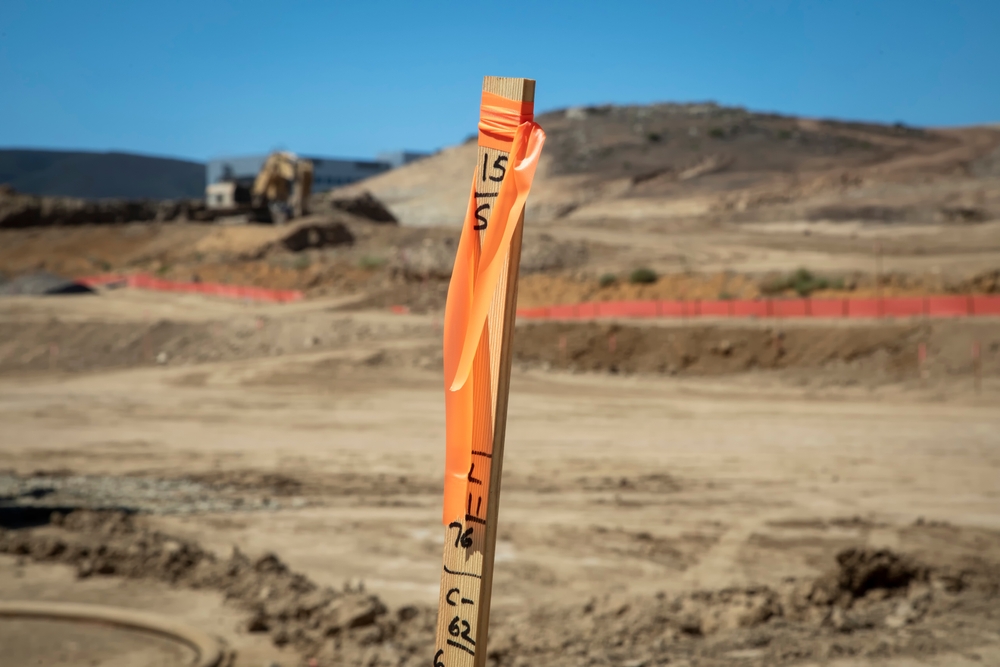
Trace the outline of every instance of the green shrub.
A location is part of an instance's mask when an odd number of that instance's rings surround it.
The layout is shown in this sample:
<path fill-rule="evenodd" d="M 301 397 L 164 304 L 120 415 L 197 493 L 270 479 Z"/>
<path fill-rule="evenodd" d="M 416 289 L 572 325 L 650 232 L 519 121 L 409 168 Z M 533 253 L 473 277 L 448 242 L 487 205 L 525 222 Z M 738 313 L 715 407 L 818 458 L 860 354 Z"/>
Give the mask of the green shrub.
<path fill-rule="evenodd" d="M 629 279 L 632 284 L 651 284 L 657 281 L 658 277 L 655 271 L 651 269 L 643 267 L 644 268 L 637 268 L 631 272 Z"/>
<path fill-rule="evenodd" d="M 718 127 L 714 127 L 709 130 L 709 136 L 713 138 L 720 139 L 725 137 L 726 133 L 724 129 Z"/>
<path fill-rule="evenodd" d="M 662 138 L 660 134 L 655 132 L 649 132 L 647 135 L 647 140 L 651 143 L 656 143 L 660 142 Z"/>
<path fill-rule="evenodd" d="M 311 264 L 311 258 L 307 255 L 301 255 L 294 260 L 293 267 L 297 270 L 302 271 L 309 268 Z"/>
<path fill-rule="evenodd" d="M 598 283 L 601 288 L 606 288 L 611 286 L 617 283 L 617 277 L 611 273 L 607 273 L 600 276 Z"/>
<path fill-rule="evenodd" d="M 384 265 L 386 260 L 380 257 L 366 255 L 360 258 L 358 264 L 360 268 L 368 270 L 374 270 L 379 268 Z"/>
<path fill-rule="evenodd" d="M 766 294 L 779 294 L 789 290 L 793 291 L 801 297 L 807 297 L 816 291 L 827 289 L 843 289 L 844 283 L 842 279 L 831 280 L 824 277 L 815 275 L 805 268 L 801 268 L 786 276 L 780 276 L 769 280 L 761 285 L 761 291 Z"/>
<path fill-rule="evenodd" d="M 736 298 L 735 296 L 727 291 L 724 290 L 719 292 L 718 299 L 725 301 L 732 300 Z"/>

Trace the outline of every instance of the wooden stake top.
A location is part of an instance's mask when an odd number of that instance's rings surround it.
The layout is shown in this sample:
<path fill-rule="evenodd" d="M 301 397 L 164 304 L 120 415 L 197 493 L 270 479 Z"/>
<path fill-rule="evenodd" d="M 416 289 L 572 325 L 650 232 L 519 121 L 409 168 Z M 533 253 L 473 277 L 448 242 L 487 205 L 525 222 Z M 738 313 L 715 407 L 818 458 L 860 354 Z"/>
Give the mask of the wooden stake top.
<path fill-rule="evenodd" d="M 486 76 L 483 82 L 483 91 L 499 95 L 514 100 L 528 102 L 534 102 L 535 90 L 535 80 L 520 78 L 513 78 Z"/>

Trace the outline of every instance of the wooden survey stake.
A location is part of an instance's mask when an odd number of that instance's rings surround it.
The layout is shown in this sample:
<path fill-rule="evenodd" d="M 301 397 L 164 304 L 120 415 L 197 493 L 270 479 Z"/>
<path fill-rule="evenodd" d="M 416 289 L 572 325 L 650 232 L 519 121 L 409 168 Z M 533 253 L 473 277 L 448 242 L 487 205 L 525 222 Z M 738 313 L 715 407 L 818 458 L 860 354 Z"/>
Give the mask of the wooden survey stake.
<path fill-rule="evenodd" d="M 522 231 L 520 223 L 513 236 L 490 307 L 485 327 L 474 358 L 471 376 L 477 387 L 473 404 L 472 456 L 468 479 L 468 494 L 464 519 L 455 521 L 446 527 L 435 652 L 433 667 L 481 667 L 486 664 L 487 642 L 511 362 L 511 343 L 513 335 Z M 474 184 L 476 241 L 481 247 L 492 213 L 493 205 L 509 166 L 509 153 L 479 145 Z M 529 79 L 485 77 L 483 90 L 518 102 L 534 102 L 535 81 Z"/>

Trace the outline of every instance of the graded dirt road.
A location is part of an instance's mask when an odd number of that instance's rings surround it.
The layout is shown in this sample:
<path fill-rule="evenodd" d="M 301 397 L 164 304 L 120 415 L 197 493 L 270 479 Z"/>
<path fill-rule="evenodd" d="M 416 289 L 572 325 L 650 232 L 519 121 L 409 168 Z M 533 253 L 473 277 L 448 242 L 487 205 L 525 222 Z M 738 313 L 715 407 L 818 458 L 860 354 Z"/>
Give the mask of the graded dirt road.
<path fill-rule="evenodd" d="M 494 665 L 527 665 L 532 656 L 556 664 L 760 664 L 929 665 L 1000 664 L 1000 628 L 996 565 L 1000 560 L 1000 389 L 991 375 L 978 396 L 966 381 L 825 385 L 763 372 L 708 377 L 628 376 L 515 368 L 512 384 L 494 598 Z M 306 329 L 284 329 L 271 348 L 245 348 L 209 359 L 172 358 L 165 364 L 75 371 L 9 370 L 0 380 L 0 494 L 10 504 L 139 511 L 142 524 L 226 558 L 234 546 L 253 559 L 269 551 L 320 586 L 363 588 L 383 601 L 406 633 L 396 640 L 367 636 L 353 657 L 377 664 L 428 665 L 424 636 L 408 618 L 427 619 L 436 601 L 443 529 L 439 521 L 444 433 L 441 376 L 425 351 L 438 345 L 432 318 L 339 313 L 316 304 L 264 309 L 269 327 L 307 319 Z M 248 609 L 215 593 L 146 579 L 93 575 L 77 581 L 65 566 L 35 564 L 49 557 L 25 546 L 20 557 L 0 556 L 0 597 L 99 601 L 160 611 L 223 636 L 238 652 L 236 664 L 299 664 L 307 651 L 294 635 L 280 651 L 262 634 L 248 632 Z M 810 582 L 837 565 L 834 557 L 851 547 L 888 550 L 920 564 L 905 587 L 877 582 L 861 589 L 843 611 L 795 612 L 780 592 L 793 581 Z M 186 320 L 237 327 L 243 317 L 253 333 L 256 307 L 175 297 L 123 294 L 73 302 L 96 313 L 90 320 L 126 322 L 186 313 Z M 3 305 L 8 319 L 45 321 L 55 300 L 25 299 Z M 298 335 L 347 330 L 328 348 L 313 338 L 296 349 Z M 891 604 L 877 621 L 849 620 L 865 605 Z M 563 640 L 584 648 L 579 661 L 553 653 Z M 750 619 L 732 605 L 758 609 L 761 594 L 775 607 Z M 60 350 L 59 364 L 70 364 L 73 348 Z M 7 531 L 13 540 L 32 528 Z M 644 624 L 663 618 L 655 633 Z M 147 314 L 133 311 L 140 298 Z"/>

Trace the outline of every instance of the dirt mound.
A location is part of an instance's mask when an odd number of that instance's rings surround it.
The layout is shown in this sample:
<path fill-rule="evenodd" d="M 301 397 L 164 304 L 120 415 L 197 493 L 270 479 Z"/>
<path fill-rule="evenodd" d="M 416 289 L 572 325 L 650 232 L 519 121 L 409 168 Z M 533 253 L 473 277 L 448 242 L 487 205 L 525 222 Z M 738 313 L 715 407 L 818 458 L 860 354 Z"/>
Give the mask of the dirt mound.
<path fill-rule="evenodd" d="M 349 213 L 372 222 L 390 224 L 398 224 L 398 220 L 385 205 L 370 192 L 364 190 L 354 197 L 336 190 L 316 197 L 317 204 L 314 208 L 318 209 L 324 206 Z"/>
<path fill-rule="evenodd" d="M 201 200 L 164 201 L 107 199 L 97 201 L 73 198 L 27 195 L 8 191 L 0 194 L 0 229 L 5 229 L 48 226 L 65 226 L 144 221 L 161 221 L 184 220 L 207 221 L 215 218 Z"/>
<path fill-rule="evenodd" d="M 981 167 L 1000 143 L 1000 131 L 990 128 L 930 130 L 894 125 L 822 121 L 751 112 L 745 109 L 706 103 L 587 107 L 553 111 L 537 117 L 548 137 L 526 217 L 534 222 L 620 220 L 728 219 L 739 220 L 814 219 L 932 222 L 967 222 L 1000 216 L 1000 191 L 987 183 L 972 205 L 948 203 L 968 188 L 952 187 L 946 192 L 886 192 L 882 184 L 940 179 L 987 179 L 993 171 Z M 459 225 L 468 193 L 468 176 L 475 162 L 475 143 L 465 143 L 442 151 L 419 162 L 373 177 L 349 191 L 369 190 L 384 201 L 404 225 Z M 849 205 L 836 201 L 847 190 L 855 195 Z"/>
<path fill-rule="evenodd" d="M 918 345 L 925 342 L 927 355 L 923 369 L 929 379 L 971 377 L 971 345 L 980 341 L 983 377 L 1000 375 L 1000 329 L 996 322 L 985 318 L 960 321 L 844 323 L 777 323 L 759 322 L 707 324 L 660 322 L 630 324 L 607 322 L 523 322 L 516 327 L 513 358 L 521 366 L 595 372 L 694 375 L 721 375 L 765 370 L 798 373 L 811 381 L 840 384 L 900 382 L 918 378 Z M 439 330 L 433 321 L 417 322 L 405 317 L 367 323 L 350 312 L 291 318 L 258 318 L 247 315 L 216 322 L 192 322 L 169 320 L 116 322 L 16 318 L 0 319 L 0 372 L 80 371 L 159 364 L 173 366 L 300 353 L 334 352 L 358 342 L 376 346 L 359 357 L 348 355 L 252 380 L 261 384 L 310 383 L 348 373 L 357 380 L 393 369 L 440 370 Z M 431 309 L 446 296 L 447 282 L 430 280 L 385 287 L 351 308 L 385 307 L 410 302 Z M 389 343 L 402 337 L 414 342 L 401 348 Z"/>
<path fill-rule="evenodd" d="M 647 284 L 633 284 L 629 282 L 627 273 L 621 275 L 609 272 L 600 277 L 576 277 L 563 274 L 544 274 L 524 275 L 520 282 L 518 292 L 518 306 L 524 308 L 602 301 L 694 299 L 713 300 L 723 298 L 752 299 L 761 295 L 758 279 L 745 275 L 725 273 L 704 274 L 686 273 L 660 275 L 655 282 Z"/>
<path fill-rule="evenodd" d="M 354 237 L 346 226 L 341 223 L 334 222 L 325 224 L 308 224 L 300 226 L 281 240 L 281 244 L 287 249 L 293 252 L 298 252 L 310 248 L 321 248 L 339 245 L 350 244 L 354 242 Z"/>
<path fill-rule="evenodd" d="M 370 324 L 353 321 L 349 315 L 331 315 L 327 317 L 275 319 L 245 315 L 222 322 L 188 322 L 163 319 L 147 322 L 66 321 L 54 318 L 43 321 L 13 318 L 0 320 L 0 372 L 56 370 L 67 372 L 76 372 L 157 364 L 170 366 L 282 355 L 287 353 L 337 350 L 353 343 L 396 339 L 400 336 L 426 337 L 432 334 L 430 326 L 402 320 Z"/>
<path fill-rule="evenodd" d="M 565 272 L 555 273 L 551 269 L 575 267 L 569 263 L 547 267 L 548 273 L 529 275 L 522 259 L 522 274 L 518 294 L 518 305 L 523 308 L 593 302 L 645 300 L 713 300 L 799 297 L 824 298 L 920 297 L 937 294 L 988 294 L 1000 291 L 1000 270 L 987 270 L 962 278 L 949 278 L 937 273 L 884 272 L 877 282 L 870 273 L 852 272 L 816 274 L 802 268 L 788 273 L 770 272 L 759 275 L 742 274 L 733 272 L 671 273 L 660 275 L 651 283 L 637 284 L 630 282 L 629 272 L 608 272 L 600 276 L 570 275 Z M 571 252 L 569 244 L 562 244 L 562 253 Z M 581 254 L 586 255 L 586 247 Z"/>
<path fill-rule="evenodd" d="M 814 580 L 789 580 L 777 590 L 765 586 L 632 597 L 609 597 L 579 606 L 558 605 L 495 616 L 488 655 L 492 665 L 662 664 L 685 660 L 707 665 L 730 664 L 735 656 L 748 665 L 792 664 L 807 658 L 830 658 L 839 654 L 876 656 L 928 654 L 983 631 L 996 631 L 996 620 L 980 613 L 1000 596 L 1000 568 L 983 563 L 971 568 L 932 567 L 891 551 L 854 548 L 840 552 L 836 569 Z M 428 607 L 404 606 L 393 613 L 358 583 L 339 590 L 321 586 L 290 570 L 274 553 L 251 558 L 235 549 L 228 558 L 220 558 L 196 544 L 149 528 L 141 517 L 83 511 L 52 515 L 52 525 L 33 529 L 0 530 L 0 553 L 74 566 L 78 577 L 114 576 L 165 581 L 177 586 L 215 590 L 247 612 L 246 631 L 269 634 L 274 643 L 317 658 L 319 665 L 364 664 L 374 667 L 420 664 L 431 656 L 436 612 Z M 886 634 L 907 626 L 918 628 L 913 632 Z M 930 639 L 947 635 L 948 641 Z"/>
<path fill-rule="evenodd" d="M 390 271 L 408 279 L 431 280 L 446 280 L 450 278 L 457 248 L 457 236 L 441 238 L 425 238 L 419 242 L 403 246 L 389 264 Z M 522 276 L 577 268 L 585 264 L 591 251 L 588 245 L 582 242 L 560 241 L 545 233 L 528 236 L 523 246 L 520 267 Z M 550 292 L 548 299 L 554 298 Z M 553 303 L 547 300 L 546 305 Z"/>
<path fill-rule="evenodd" d="M 587 261 L 589 253 L 589 247 L 582 242 L 560 241 L 547 234 L 541 234 L 527 239 L 522 249 L 520 268 L 522 274 L 531 274 L 574 269 L 584 265 Z"/>
<path fill-rule="evenodd" d="M 289 496 L 295 495 L 299 487 L 280 475 L 271 473 L 259 473 L 253 477 L 259 483 L 252 485 L 218 484 L 209 476 L 166 479 L 142 476 L 75 475 L 67 471 L 38 471 L 24 476 L 0 471 L 0 527 L 8 520 L 17 524 L 26 523 L 49 512 L 69 508 L 167 514 L 185 514 L 213 512 L 276 511 L 289 502 Z M 293 506 L 304 506 L 307 502 L 303 498 L 290 498 Z"/>
<path fill-rule="evenodd" d="M 251 559 L 235 549 L 228 559 L 221 559 L 192 542 L 178 539 L 151 529 L 126 514 L 81 511 L 64 516 L 53 514 L 53 524 L 63 530 L 40 529 L 36 531 L 0 531 L 0 553 L 29 556 L 36 560 L 62 563 L 76 567 L 77 576 L 112 575 L 138 579 L 149 578 L 191 588 L 216 590 L 249 611 L 248 632 L 268 632 L 276 645 L 291 644 L 301 651 L 312 652 L 328 638 L 371 627 L 386 613 L 386 608 L 376 597 L 365 594 L 362 590 L 321 588 L 302 575 L 294 573 L 273 553 Z"/>
<path fill-rule="evenodd" d="M 993 294 L 1000 293 L 1000 269 L 995 269 L 981 272 L 958 284 L 952 291 L 960 293 L 982 293 Z"/>
<path fill-rule="evenodd" d="M 923 369 L 929 377 L 970 376 L 972 369 L 969 347 L 973 340 L 990 341 L 982 343 L 983 375 L 1000 374 L 1000 330 L 995 322 L 933 322 L 920 324 L 888 321 L 881 323 L 813 323 L 805 325 L 743 324 L 695 325 L 677 323 L 629 324 L 590 322 L 558 322 L 524 323 L 517 327 L 514 342 L 515 360 L 523 365 L 576 371 L 716 375 L 762 370 L 805 372 L 805 379 L 848 384 L 860 382 L 894 382 L 918 377 L 918 346 L 923 341 L 928 355 Z"/>
<path fill-rule="evenodd" d="M 858 561 L 892 563 L 890 570 L 912 559 L 891 552 L 854 549 L 838 554 L 839 568 L 817 580 L 789 581 L 781 588 L 757 587 L 692 592 L 670 597 L 661 593 L 647 598 L 609 598 L 572 609 L 553 607 L 524 614 L 497 623 L 496 637 L 491 639 L 490 655 L 501 665 L 518 665 L 524 661 L 560 665 L 587 664 L 660 664 L 680 659 L 707 665 L 730 664 L 737 658 L 749 665 L 793 664 L 809 658 L 822 659 L 845 655 L 880 657 L 933 653 L 937 647 L 913 634 L 884 634 L 935 618 L 946 609 L 961 610 L 945 622 L 953 634 L 962 623 L 957 616 L 974 614 L 979 605 L 992 604 L 998 594 L 996 566 L 962 571 L 913 564 L 898 570 L 907 580 L 868 578 L 865 594 L 857 596 L 847 589 L 835 602 L 814 593 L 830 581 L 857 583 Z M 978 583 L 956 588 L 955 581 L 964 578 Z M 880 564 L 868 572 L 883 572 Z"/>
<path fill-rule="evenodd" d="M 406 279 L 429 280 L 437 280 L 442 281 L 450 278 L 457 250 L 457 238 L 434 239 L 428 238 L 419 243 L 402 248 L 390 262 L 390 270 Z"/>
<path fill-rule="evenodd" d="M 877 589 L 894 590 L 904 588 L 914 581 L 926 581 L 927 569 L 909 559 L 898 555 L 889 550 L 852 549 L 840 552 L 837 557 L 839 568 L 836 573 L 836 591 L 848 594 L 854 599 L 861 598 L 870 591 Z M 830 601 L 836 600 L 840 596 L 828 595 Z M 826 592 L 831 593 L 829 586 Z"/>
<path fill-rule="evenodd" d="M 23 295 L 87 294 L 94 293 L 91 288 L 78 282 L 62 278 L 46 272 L 38 272 L 19 276 L 11 281 L 0 283 L 0 296 Z"/>
<path fill-rule="evenodd" d="M 916 369 L 916 347 L 921 329 L 912 325 L 886 325 L 879 327 L 816 327 L 792 328 L 692 326 L 678 327 L 641 326 L 594 323 L 543 323 L 519 326 L 515 340 L 515 359 L 521 362 L 574 370 L 709 375 L 770 369 L 818 368 L 835 363 L 863 362 L 880 352 L 884 355 L 883 368 L 896 375 Z"/>
<path fill-rule="evenodd" d="M 442 489 L 438 482 L 407 476 L 388 476 L 384 474 L 371 474 L 339 473 L 307 478 L 294 477 L 279 473 L 256 470 L 228 470 L 188 475 L 185 479 L 204 484 L 221 491 L 233 491 L 250 494 L 266 493 L 281 498 L 298 495 L 333 497 L 384 497 L 389 495 L 418 494 L 437 495 Z"/>

